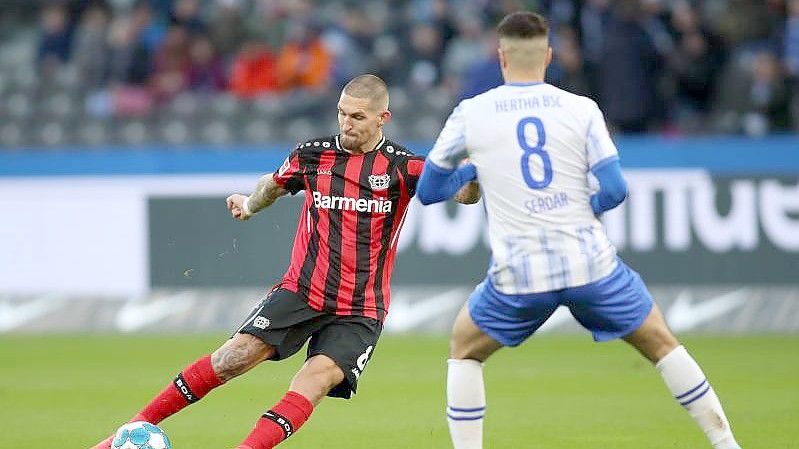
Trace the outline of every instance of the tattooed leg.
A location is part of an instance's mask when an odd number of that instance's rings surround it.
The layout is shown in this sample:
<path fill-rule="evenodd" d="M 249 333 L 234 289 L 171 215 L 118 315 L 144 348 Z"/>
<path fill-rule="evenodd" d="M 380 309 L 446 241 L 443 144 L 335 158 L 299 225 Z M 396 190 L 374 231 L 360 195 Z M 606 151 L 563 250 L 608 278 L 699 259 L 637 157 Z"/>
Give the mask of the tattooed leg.
<path fill-rule="evenodd" d="M 225 382 L 248 371 L 261 362 L 271 357 L 274 353 L 275 349 L 252 335 L 239 333 L 228 341 L 211 355 L 211 363 L 213 370 L 219 378 Z"/>

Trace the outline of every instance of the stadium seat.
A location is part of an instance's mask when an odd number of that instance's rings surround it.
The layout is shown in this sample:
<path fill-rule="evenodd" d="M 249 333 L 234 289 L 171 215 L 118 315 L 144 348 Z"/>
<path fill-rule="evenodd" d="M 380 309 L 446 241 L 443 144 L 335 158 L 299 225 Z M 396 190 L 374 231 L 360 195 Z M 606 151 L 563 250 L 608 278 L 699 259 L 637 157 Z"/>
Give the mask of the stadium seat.
<path fill-rule="evenodd" d="M 90 146 L 98 146 L 106 144 L 111 141 L 110 133 L 111 134 L 107 121 L 93 120 L 89 121 L 83 122 L 78 131 L 76 138 L 78 144 Z"/>
<path fill-rule="evenodd" d="M 200 125 L 198 129 L 200 136 L 202 142 L 214 145 L 226 145 L 232 143 L 234 140 L 234 135 L 229 124 L 226 121 L 215 119 Z"/>
<path fill-rule="evenodd" d="M 248 122 L 242 129 L 242 136 L 245 142 L 256 144 L 265 144 L 271 141 L 277 137 L 275 132 L 269 121 L 256 119 Z"/>
<path fill-rule="evenodd" d="M 126 144 L 133 145 L 140 145 L 150 143 L 152 139 L 152 134 L 149 127 L 142 120 L 134 120 L 122 124 L 118 127 L 121 141 Z"/>
<path fill-rule="evenodd" d="M 70 139 L 68 127 L 63 123 L 59 121 L 49 121 L 42 124 L 36 128 L 35 143 L 41 145 L 48 147 L 56 147 L 66 145 L 70 143 Z"/>
<path fill-rule="evenodd" d="M 173 119 L 161 125 L 160 136 L 164 141 L 170 144 L 179 145 L 189 143 L 191 139 L 190 129 L 185 121 L 177 119 Z"/>
<path fill-rule="evenodd" d="M 0 128 L 0 147 L 11 147 L 20 146 L 24 144 L 25 137 L 23 133 L 22 125 L 20 123 L 12 121 L 13 122 L 4 123 Z"/>

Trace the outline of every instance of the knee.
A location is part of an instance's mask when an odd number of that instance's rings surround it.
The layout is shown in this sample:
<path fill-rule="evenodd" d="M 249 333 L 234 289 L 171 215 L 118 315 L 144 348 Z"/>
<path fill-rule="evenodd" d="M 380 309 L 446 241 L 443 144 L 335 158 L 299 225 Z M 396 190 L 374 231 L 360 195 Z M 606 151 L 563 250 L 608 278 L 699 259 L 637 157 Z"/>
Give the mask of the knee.
<path fill-rule="evenodd" d="M 635 338 L 627 339 L 641 354 L 653 363 L 657 363 L 661 359 L 668 354 L 678 346 L 679 342 L 666 326 L 659 326 L 655 327 L 651 327 L 643 331 L 639 331 Z"/>
<path fill-rule="evenodd" d="M 314 360 L 314 363 L 310 364 L 308 372 L 314 379 L 317 379 L 319 387 L 324 390 L 325 394 L 344 380 L 345 376 L 343 371 L 333 360 L 323 356 L 320 360 Z"/>
<path fill-rule="evenodd" d="M 333 360 L 326 356 L 321 355 L 317 355 L 308 360 L 301 370 L 297 373 L 292 382 L 290 388 L 303 394 L 313 402 L 316 403 L 337 385 L 344 381 L 345 376 L 343 371 Z"/>
<path fill-rule="evenodd" d="M 671 352 L 681 344 L 672 333 L 667 329 L 664 329 L 653 337 L 654 342 L 651 356 L 651 360 L 656 363 Z"/>
<path fill-rule="evenodd" d="M 451 359 L 464 359 L 473 358 L 473 351 L 469 347 L 467 339 L 455 332 L 453 332 L 450 338 L 449 345 L 449 355 Z"/>
<path fill-rule="evenodd" d="M 662 326 L 653 326 L 646 335 L 649 344 L 655 351 L 660 352 L 664 355 L 678 346 L 679 342 L 664 322 Z"/>

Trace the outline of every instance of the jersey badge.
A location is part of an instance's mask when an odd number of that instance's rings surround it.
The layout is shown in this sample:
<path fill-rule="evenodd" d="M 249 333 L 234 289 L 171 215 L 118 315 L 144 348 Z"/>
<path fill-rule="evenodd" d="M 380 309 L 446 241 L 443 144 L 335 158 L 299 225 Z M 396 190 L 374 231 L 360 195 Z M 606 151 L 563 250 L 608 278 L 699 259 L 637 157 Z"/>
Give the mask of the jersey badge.
<path fill-rule="evenodd" d="M 390 181 L 390 175 L 386 174 L 381 175 L 368 175 L 368 181 L 372 190 L 384 190 L 388 188 Z"/>

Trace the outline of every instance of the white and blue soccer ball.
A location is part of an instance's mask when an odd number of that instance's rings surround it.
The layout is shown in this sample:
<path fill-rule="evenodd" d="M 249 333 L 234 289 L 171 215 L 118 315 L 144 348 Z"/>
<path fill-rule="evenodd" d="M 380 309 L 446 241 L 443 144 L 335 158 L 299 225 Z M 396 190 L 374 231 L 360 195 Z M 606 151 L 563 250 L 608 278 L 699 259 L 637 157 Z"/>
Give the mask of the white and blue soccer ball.
<path fill-rule="evenodd" d="M 162 429 L 155 425 L 144 421 L 136 421 L 121 426 L 117 431 L 111 445 L 111 449 L 171 449 L 170 441 Z"/>

